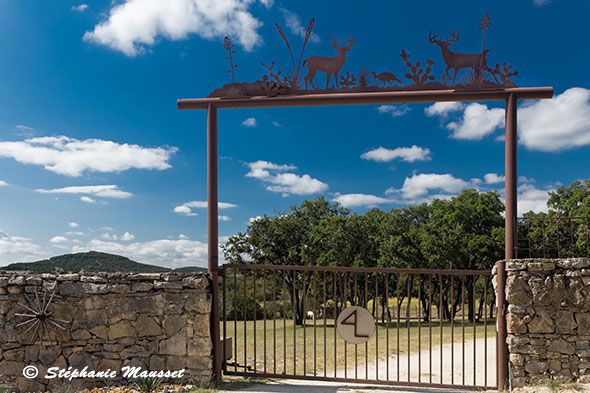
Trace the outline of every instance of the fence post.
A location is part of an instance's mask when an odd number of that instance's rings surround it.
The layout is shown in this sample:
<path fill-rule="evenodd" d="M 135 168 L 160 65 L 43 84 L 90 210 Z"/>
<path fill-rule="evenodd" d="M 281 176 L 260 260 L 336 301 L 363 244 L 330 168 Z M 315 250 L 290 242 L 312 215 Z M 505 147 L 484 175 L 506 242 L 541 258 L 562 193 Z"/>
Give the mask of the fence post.
<path fill-rule="evenodd" d="M 221 371 L 221 364 L 222 358 L 219 323 L 219 310 L 218 277 L 219 272 L 218 267 L 218 160 L 217 137 L 217 109 L 214 105 L 210 103 L 207 109 L 207 196 L 208 240 L 208 272 L 210 276 L 212 297 L 211 302 L 211 319 L 210 328 L 212 344 L 213 364 L 213 374 L 215 381 L 221 382 L 222 378 Z"/>
<path fill-rule="evenodd" d="M 505 123 L 505 198 L 506 202 L 505 219 L 505 260 L 501 261 L 497 264 L 497 299 L 498 303 L 497 316 L 497 384 L 498 390 L 504 390 L 508 384 L 508 352 L 507 343 L 505 290 L 506 280 L 505 263 L 506 260 L 515 258 L 515 229 L 517 213 L 517 99 L 515 94 L 510 94 L 506 100 Z"/>

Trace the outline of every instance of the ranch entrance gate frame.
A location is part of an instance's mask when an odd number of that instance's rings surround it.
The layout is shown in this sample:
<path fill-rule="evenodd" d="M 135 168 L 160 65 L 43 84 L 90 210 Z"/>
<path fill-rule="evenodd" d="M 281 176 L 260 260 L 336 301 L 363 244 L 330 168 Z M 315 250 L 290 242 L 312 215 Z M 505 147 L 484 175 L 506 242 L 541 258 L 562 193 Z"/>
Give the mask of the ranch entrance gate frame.
<path fill-rule="evenodd" d="M 406 84 L 388 72 L 377 74 L 364 67 L 359 71 L 358 81 L 348 72 L 340 78 L 340 88 L 338 84 L 338 74 L 344 63 L 346 54 L 356 42 L 351 35 L 344 46 L 333 37 L 331 44 L 338 53 L 335 57 L 311 57 L 302 63 L 308 67 L 308 73 L 304 78 L 295 63 L 288 41 L 279 25 L 275 25 L 291 54 L 293 72 L 281 75 L 281 71 L 273 71 L 274 61 L 270 66 L 260 63 L 270 72 L 262 80 L 251 83 L 234 83 L 235 65 L 232 56 L 236 52 L 227 36 L 223 47 L 228 51 L 232 83 L 215 90 L 206 98 L 177 100 L 179 110 L 207 110 L 207 174 L 208 270 L 212 282 L 211 329 L 214 379 L 221 381 L 223 369 L 227 373 L 225 348 L 220 336 L 220 298 L 218 284 L 220 275 L 224 278 L 223 308 L 225 312 L 225 296 L 226 268 L 219 269 L 218 261 L 218 109 L 241 108 L 384 104 L 479 101 L 505 101 L 505 260 L 516 258 L 517 180 L 517 100 L 553 98 L 553 87 L 516 87 L 509 78 L 518 74 L 504 62 L 501 70 L 498 63 L 495 68 L 488 67 L 485 34 L 491 23 L 485 13 L 479 30 L 484 30 L 484 48 L 481 53 L 467 54 L 451 52 L 447 47 L 459 38 L 458 33 L 452 31 L 447 41 L 437 40 L 438 34 L 429 33 L 430 42 L 439 45 L 447 68 L 441 75 L 441 82 L 433 82 L 434 77 L 429 75 L 434 62 L 428 59 L 425 67 L 409 61 L 409 56 L 403 49 L 400 56 L 411 71 L 405 74 L 405 78 L 414 84 Z M 505 290 L 506 275 L 504 261 L 497 264 L 496 365 L 497 388 L 501 390 L 508 385 L 508 354 L 506 341 Z M 444 384 L 422 384 L 400 383 L 398 367 L 398 381 L 387 382 L 336 378 L 331 380 L 342 380 L 407 385 L 452 387 Z M 316 71 L 327 73 L 326 89 L 321 90 L 312 83 Z M 274 269 L 280 273 L 292 272 L 283 266 L 265 265 L 265 269 Z M 314 22 L 313 18 L 309 24 L 303 49 L 309 38 Z M 464 78 L 456 84 L 457 74 L 462 68 L 466 69 Z M 432 270 L 412 273 L 436 275 L 442 272 Z M 331 379 L 317 377 L 314 369 L 314 377 L 296 376 L 305 379 Z M 332 74 L 337 88 L 328 88 Z M 324 270 L 324 301 L 326 294 L 326 274 Z M 450 82 L 449 70 L 454 70 L 453 82 Z M 457 389 L 465 386 L 463 377 L 463 385 L 452 385 Z M 307 89 L 308 81 L 313 89 Z M 465 271 L 467 275 L 476 273 Z M 280 374 L 260 374 L 276 376 Z"/>

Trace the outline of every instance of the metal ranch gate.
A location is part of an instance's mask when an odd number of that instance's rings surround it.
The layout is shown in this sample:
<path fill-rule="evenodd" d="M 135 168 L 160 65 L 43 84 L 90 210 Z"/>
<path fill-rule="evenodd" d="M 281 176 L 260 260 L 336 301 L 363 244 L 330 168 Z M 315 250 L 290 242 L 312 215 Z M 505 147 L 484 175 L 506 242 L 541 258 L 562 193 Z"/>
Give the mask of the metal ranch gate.
<path fill-rule="evenodd" d="M 218 265 L 218 180 L 217 109 L 232 108 L 417 103 L 472 101 L 505 101 L 505 259 L 516 258 L 517 192 L 517 100 L 546 99 L 553 97 L 553 87 L 518 88 L 511 79 L 519 73 L 505 62 L 492 65 L 485 47 L 485 34 L 491 25 L 488 14 L 483 15 L 479 29 L 484 31 L 484 47 L 480 53 L 451 52 L 448 45 L 459 40 L 459 33 L 453 32 L 444 40 L 432 31 L 428 36 L 430 43 L 439 47 L 446 70 L 439 73 L 440 81 L 432 74 L 435 61 L 417 62 L 403 49 L 399 55 L 408 69 L 403 75 L 409 81 L 405 83 L 389 72 L 371 72 L 366 66 L 359 69 L 357 80 L 354 74 L 338 75 L 356 41 L 352 35 L 343 44 L 334 37 L 330 43 L 338 55 L 331 57 L 312 56 L 301 63 L 303 51 L 314 24 L 314 18 L 310 21 L 297 67 L 286 36 L 280 26 L 276 26 L 291 56 L 293 70 L 284 73 L 260 62 L 268 72 L 260 81 L 235 83 L 234 47 L 227 36 L 223 44 L 230 66 L 231 82 L 213 91 L 207 98 L 177 100 L 179 110 L 207 110 L 208 269 L 213 284 L 218 283 L 221 275 L 223 286 L 220 297 L 218 285 L 212 285 L 212 311 L 211 328 L 215 378 L 220 381 L 222 374 L 402 385 L 465 388 L 506 388 L 508 377 L 504 291 L 506 275 L 503 262 L 497 264 L 497 291 L 492 290 L 489 271 L 422 270 L 256 265 Z M 348 306 L 357 308 L 374 320 L 374 334 L 364 344 L 348 344 L 336 333 L 335 320 Z M 316 72 L 326 73 L 326 89 L 312 83 Z M 488 362 L 490 335 L 496 356 Z M 356 314 L 352 323 L 347 316 L 341 324 L 358 326 Z M 307 67 L 307 76 L 300 75 L 300 66 Z M 478 358 L 484 358 L 482 370 L 478 370 Z M 329 86 L 333 76 L 335 88 Z M 224 339 L 220 338 L 220 323 Z"/>
<path fill-rule="evenodd" d="M 228 344 L 224 351 L 223 374 L 230 375 L 300 379 L 447 388 L 496 388 L 495 353 L 496 338 L 494 301 L 490 271 L 322 267 L 310 266 L 230 265 L 222 266 L 222 335 Z M 371 311 L 377 323 L 373 336 L 363 344 L 348 344 L 336 331 L 335 322 L 342 309 L 359 304 Z"/>

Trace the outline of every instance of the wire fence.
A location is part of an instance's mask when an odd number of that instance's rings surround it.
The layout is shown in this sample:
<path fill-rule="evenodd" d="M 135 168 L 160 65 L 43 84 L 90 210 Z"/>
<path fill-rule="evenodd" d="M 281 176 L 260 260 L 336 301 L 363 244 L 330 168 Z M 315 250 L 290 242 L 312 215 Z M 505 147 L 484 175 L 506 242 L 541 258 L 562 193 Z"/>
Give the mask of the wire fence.
<path fill-rule="evenodd" d="M 590 217 L 586 216 L 578 217 L 526 217 L 518 218 L 516 223 L 517 241 L 517 258 L 552 258 L 575 257 L 590 257 Z"/>

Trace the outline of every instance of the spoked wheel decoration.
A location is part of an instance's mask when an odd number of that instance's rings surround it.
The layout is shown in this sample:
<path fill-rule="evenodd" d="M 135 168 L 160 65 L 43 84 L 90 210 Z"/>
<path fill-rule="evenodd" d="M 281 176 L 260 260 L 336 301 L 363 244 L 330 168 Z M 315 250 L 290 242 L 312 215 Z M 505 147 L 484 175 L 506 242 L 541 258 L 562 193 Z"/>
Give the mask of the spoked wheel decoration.
<path fill-rule="evenodd" d="M 52 311 L 48 311 L 50 305 L 55 295 L 55 290 L 47 299 L 47 294 L 45 291 L 41 300 L 38 294 L 35 290 L 35 300 L 31 299 L 25 294 L 28 305 L 19 303 L 18 305 L 30 313 L 15 313 L 15 316 L 23 317 L 28 319 L 16 325 L 16 327 L 26 329 L 21 336 L 25 337 L 30 331 L 29 342 L 32 344 L 38 341 L 42 344 L 46 336 L 51 344 L 51 332 L 53 331 L 57 340 L 58 334 L 57 329 L 66 330 L 61 324 L 68 324 L 69 322 L 64 320 L 58 319 L 52 316 Z"/>

